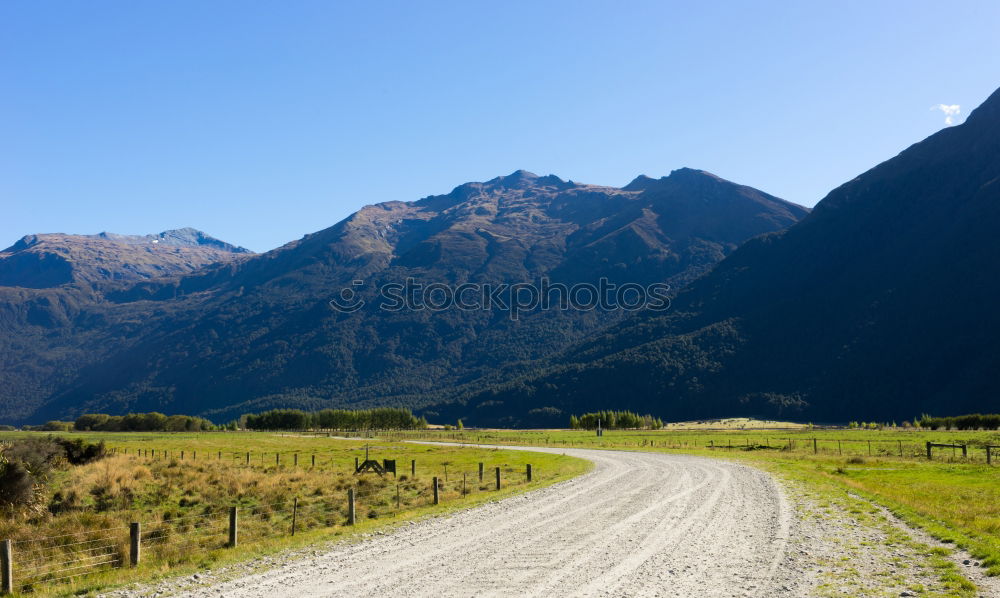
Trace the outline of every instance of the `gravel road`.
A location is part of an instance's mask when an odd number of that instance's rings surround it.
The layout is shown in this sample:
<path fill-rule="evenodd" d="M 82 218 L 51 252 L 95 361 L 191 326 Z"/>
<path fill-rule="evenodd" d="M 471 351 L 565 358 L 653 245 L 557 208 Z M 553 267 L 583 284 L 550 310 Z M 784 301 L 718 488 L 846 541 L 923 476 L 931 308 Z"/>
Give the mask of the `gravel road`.
<path fill-rule="evenodd" d="M 521 448 L 533 451 L 562 453 L 591 460 L 597 465 L 591 473 L 547 488 L 447 516 L 423 520 L 387 534 L 372 537 L 238 579 L 186 590 L 184 595 L 201 597 L 362 596 L 678 596 L 802 596 L 805 580 L 787 559 L 794 515 L 781 489 L 767 473 L 736 464 L 693 456 L 571 449 Z"/>

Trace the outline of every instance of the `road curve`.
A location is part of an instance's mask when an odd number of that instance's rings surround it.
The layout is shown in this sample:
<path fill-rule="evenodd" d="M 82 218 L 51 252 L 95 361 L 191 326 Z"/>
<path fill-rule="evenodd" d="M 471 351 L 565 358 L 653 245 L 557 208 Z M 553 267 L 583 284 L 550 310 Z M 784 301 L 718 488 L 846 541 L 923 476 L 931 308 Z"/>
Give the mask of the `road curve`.
<path fill-rule="evenodd" d="M 554 486 L 438 518 L 431 518 L 361 542 L 340 544 L 328 552 L 245 577 L 188 591 L 186 596 L 251 598 L 347 596 L 351 597 L 568 596 L 761 596 L 792 596 L 788 572 L 779 572 L 788 544 L 792 513 L 780 488 L 768 474 L 739 464 L 692 456 L 597 450 L 506 447 L 579 456 L 597 464 L 592 472 Z"/>

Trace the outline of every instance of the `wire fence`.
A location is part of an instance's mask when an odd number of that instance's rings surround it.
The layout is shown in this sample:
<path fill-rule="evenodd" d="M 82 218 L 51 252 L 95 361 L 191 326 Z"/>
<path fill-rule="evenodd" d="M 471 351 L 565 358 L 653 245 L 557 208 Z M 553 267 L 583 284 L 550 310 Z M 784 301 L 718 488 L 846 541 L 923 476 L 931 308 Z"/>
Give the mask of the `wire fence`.
<path fill-rule="evenodd" d="M 783 434 L 776 430 L 728 433 L 624 431 L 583 438 L 542 431 L 529 433 L 506 434 L 502 431 L 472 429 L 461 431 L 388 431 L 381 433 L 380 437 L 392 441 L 415 440 L 428 440 L 475 444 L 520 445 L 579 448 L 642 449 L 775 451 L 792 454 L 806 454 L 853 457 L 890 457 L 904 459 L 936 459 L 974 464 L 981 463 L 996 465 L 1000 452 L 1000 434 L 968 440 L 960 440 L 944 435 L 934 441 L 928 441 L 923 432 L 920 438 L 905 438 L 905 432 L 890 432 L 904 437 L 890 438 L 841 438 L 826 436 L 811 436 L 807 431 L 795 435 Z M 928 453 L 928 443 L 933 449 Z"/>
<path fill-rule="evenodd" d="M 473 494 L 490 492 L 540 479 L 527 465 L 523 471 L 507 466 L 487 468 L 481 463 L 479 470 L 446 472 L 427 478 L 358 477 L 348 488 L 339 487 L 329 494 L 304 497 L 290 497 L 269 503 L 205 506 L 200 513 L 181 516 L 162 515 L 157 519 L 50 536 L 28 536 L 11 538 L 0 543 L 1 590 L 7 593 L 36 591 L 115 569 L 140 567 L 150 563 L 171 565 L 191 561 L 194 555 L 318 529 L 355 524 L 357 520 L 397 516 L 401 512 L 434 504 L 462 499 Z"/>

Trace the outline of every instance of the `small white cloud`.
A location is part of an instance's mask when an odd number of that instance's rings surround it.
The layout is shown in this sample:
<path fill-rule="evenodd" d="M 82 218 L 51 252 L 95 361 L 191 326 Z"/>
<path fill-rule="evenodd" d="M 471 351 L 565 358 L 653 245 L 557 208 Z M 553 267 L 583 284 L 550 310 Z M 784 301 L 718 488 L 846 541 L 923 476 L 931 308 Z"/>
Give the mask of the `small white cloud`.
<path fill-rule="evenodd" d="M 929 109 L 934 110 L 939 110 L 945 114 L 945 124 L 949 126 L 954 125 L 954 117 L 960 114 L 960 105 L 936 104 Z"/>

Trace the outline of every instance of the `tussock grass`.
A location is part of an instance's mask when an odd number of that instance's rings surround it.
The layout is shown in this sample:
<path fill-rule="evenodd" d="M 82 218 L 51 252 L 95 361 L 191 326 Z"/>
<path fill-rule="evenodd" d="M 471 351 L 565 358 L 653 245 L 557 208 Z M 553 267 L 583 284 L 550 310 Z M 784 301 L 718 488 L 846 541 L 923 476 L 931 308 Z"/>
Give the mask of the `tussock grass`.
<path fill-rule="evenodd" d="M 0 516 L 0 537 L 14 540 L 16 585 L 37 595 L 85 592 L 129 581 L 197 569 L 382 527 L 414 517 L 461 508 L 547 485 L 587 471 L 590 463 L 565 456 L 486 449 L 431 446 L 377 440 L 361 441 L 309 436 L 260 433 L 207 432 L 199 433 L 74 433 L 69 436 L 104 441 L 117 452 L 103 460 L 57 472 L 37 506 Z M 396 459 L 398 476 L 354 475 L 355 458 L 364 459 L 367 444 L 373 460 Z M 143 531 L 143 562 L 137 571 L 128 567 L 128 523 L 139 521 Z M 228 549 L 228 507 L 239 507 L 239 548 Z M 103 563 L 85 577 L 66 580 L 57 579 L 73 572 L 62 569 L 92 563 Z M 347 489 L 355 490 L 358 526 L 347 527 Z M 441 505 L 432 505 L 432 478 L 438 476 Z M 501 467 L 503 490 L 495 492 L 494 467 Z M 533 465 L 533 482 L 525 482 L 525 465 Z M 478 462 L 485 463 L 484 483 L 478 481 Z M 295 502 L 296 536 L 290 536 Z M 410 461 L 416 459 L 416 475 L 411 474 Z M 155 450 L 156 457 L 140 455 Z M 0 434 L 0 439 L 18 434 Z"/>

